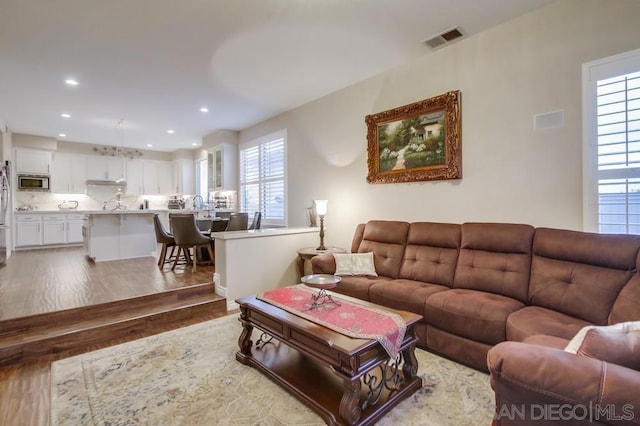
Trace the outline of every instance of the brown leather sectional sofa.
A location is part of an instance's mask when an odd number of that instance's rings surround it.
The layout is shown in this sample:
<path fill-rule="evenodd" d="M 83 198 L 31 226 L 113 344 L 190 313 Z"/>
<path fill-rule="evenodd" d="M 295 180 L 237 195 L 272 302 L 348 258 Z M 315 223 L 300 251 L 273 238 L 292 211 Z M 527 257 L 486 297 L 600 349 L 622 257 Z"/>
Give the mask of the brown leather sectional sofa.
<path fill-rule="evenodd" d="M 489 361 L 497 403 L 503 399 L 511 404 L 539 402 L 545 407 L 551 403 L 618 401 L 620 391 L 629 402 L 629 391 L 637 414 L 631 424 L 640 424 L 640 372 L 612 364 L 608 371 L 615 377 L 606 377 L 602 361 L 567 353 L 561 350 L 582 327 L 640 320 L 640 280 L 639 269 L 640 236 L 596 234 L 558 229 L 540 228 L 522 224 L 482 223 L 449 224 L 423 222 L 372 221 L 357 226 L 351 248 L 352 253 L 373 252 L 377 276 L 344 276 L 335 291 L 386 306 L 416 312 L 424 317 L 417 327 L 420 346 L 480 370 L 488 371 L 487 354 L 493 348 Z M 335 273 L 335 260 L 331 253 L 312 258 L 313 273 Z M 605 389 L 608 385 L 629 386 L 628 391 Z M 520 407 L 515 407 L 515 424 L 529 424 L 518 417 Z M 512 419 L 505 415 L 495 424 L 507 424 Z M 574 379 L 569 376 L 569 371 L 578 376 Z M 531 423 L 540 424 L 540 418 Z"/>

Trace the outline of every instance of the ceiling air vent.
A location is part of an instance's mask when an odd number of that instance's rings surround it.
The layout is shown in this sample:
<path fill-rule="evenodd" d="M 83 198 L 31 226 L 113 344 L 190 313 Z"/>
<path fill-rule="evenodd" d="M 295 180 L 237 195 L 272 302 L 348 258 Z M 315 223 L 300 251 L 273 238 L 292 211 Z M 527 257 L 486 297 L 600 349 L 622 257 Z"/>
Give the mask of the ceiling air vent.
<path fill-rule="evenodd" d="M 463 36 L 464 35 L 459 28 L 453 28 L 442 33 L 427 39 L 423 42 L 430 47 L 435 49 L 450 42 Z"/>

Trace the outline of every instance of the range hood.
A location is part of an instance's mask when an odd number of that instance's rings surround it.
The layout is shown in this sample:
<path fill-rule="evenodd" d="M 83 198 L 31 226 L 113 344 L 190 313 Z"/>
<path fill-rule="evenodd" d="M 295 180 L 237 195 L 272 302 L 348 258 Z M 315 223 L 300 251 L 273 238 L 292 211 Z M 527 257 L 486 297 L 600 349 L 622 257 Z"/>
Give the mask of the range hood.
<path fill-rule="evenodd" d="M 119 179 L 117 180 L 88 180 L 87 179 L 86 184 L 89 188 L 91 186 L 108 187 L 112 187 L 125 189 L 126 187 L 126 181 L 123 179 Z"/>

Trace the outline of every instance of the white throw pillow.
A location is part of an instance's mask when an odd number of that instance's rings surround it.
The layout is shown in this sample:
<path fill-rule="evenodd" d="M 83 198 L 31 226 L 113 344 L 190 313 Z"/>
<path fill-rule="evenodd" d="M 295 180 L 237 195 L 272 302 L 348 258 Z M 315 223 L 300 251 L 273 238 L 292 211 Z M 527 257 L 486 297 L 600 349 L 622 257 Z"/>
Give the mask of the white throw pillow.
<path fill-rule="evenodd" d="M 378 276 L 375 270 L 373 254 L 371 251 L 367 253 L 358 253 L 344 254 L 334 253 L 334 257 L 336 262 L 336 270 L 335 275 L 355 275 Z"/>

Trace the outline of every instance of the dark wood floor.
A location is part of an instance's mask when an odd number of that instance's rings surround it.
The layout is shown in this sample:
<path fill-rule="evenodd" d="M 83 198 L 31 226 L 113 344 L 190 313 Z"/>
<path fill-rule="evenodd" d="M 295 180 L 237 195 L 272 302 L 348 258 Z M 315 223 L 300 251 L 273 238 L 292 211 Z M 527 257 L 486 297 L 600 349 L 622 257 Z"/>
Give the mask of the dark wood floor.
<path fill-rule="evenodd" d="M 94 263 L 86 258 L 82 247 L 45 249 L 14 252 L 5 266 L 0 268 L 0 320 L 21 317 L 125 299 L 213 281 L 213 267 L 208 265 L 198 265 L 197 272 L 193 273 L 190 268 L 178 265 L 173 273 L 168 265 L 161 271 L 156 264 L 156 259 L 149 257 L 135 259 Z"/>
<path fill-rule="evenodd" d="M 0 320 L 20 317 L 124 299 L 199 284 L 212 282 L 213 266 L 198 266 L 197 273 L 192 273 L 190 268 L 160 271 L 154 258 L 94 263 L 85 258 L 82 248 L 63 248 L 16 252 L 0 270 Z M 210 314 L 165 325 L 101 343 L 76 352 L 66 353 L 62 356 L 49 356 L 44 359 L 0 369 L 0 425 L 39 425 L 46 426 L 50 424 L 50 385 L 51 363 L 60 358 L 89 350 L 94 350 L 229 314 L 225 312 Z"/>

